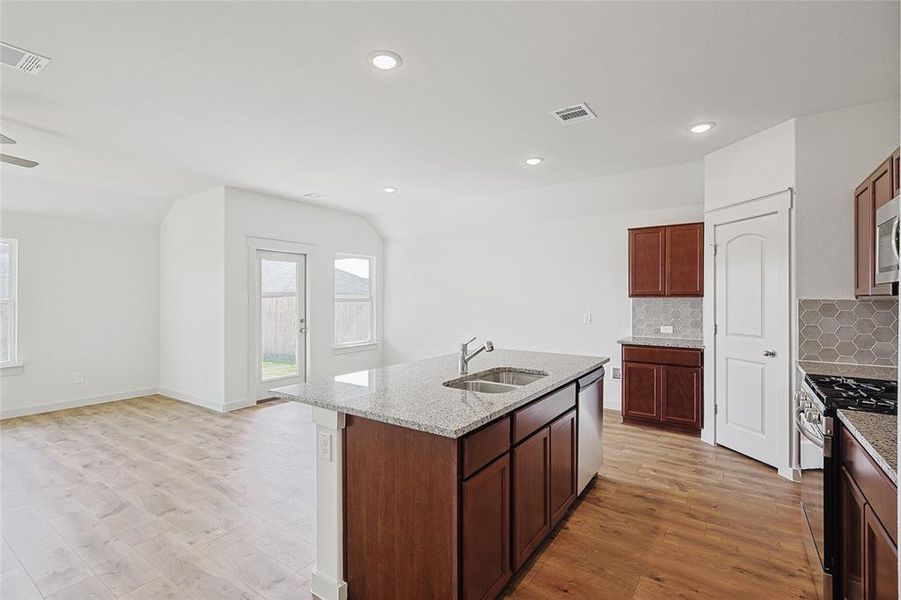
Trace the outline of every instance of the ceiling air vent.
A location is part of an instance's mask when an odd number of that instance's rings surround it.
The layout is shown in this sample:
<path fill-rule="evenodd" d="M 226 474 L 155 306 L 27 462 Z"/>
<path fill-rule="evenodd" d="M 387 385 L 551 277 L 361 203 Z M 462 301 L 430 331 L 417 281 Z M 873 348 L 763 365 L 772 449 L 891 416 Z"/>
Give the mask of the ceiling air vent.
<path fill-rule="evenodd" d="M 28 73 L 36 73 L 40 71 L 50 62 L 49 58 L 37 54 L 2 42 L 0 42 L 0 63 Z"/>
<path fill-rule="evenodd" d="M 584 103 L 579 104 L 560 109 L 555 110 L 550 113 L 557 121 L 564 125 L 569 125 L 574 123 L 596 119 L 597 117 L 589 107 Z"/>

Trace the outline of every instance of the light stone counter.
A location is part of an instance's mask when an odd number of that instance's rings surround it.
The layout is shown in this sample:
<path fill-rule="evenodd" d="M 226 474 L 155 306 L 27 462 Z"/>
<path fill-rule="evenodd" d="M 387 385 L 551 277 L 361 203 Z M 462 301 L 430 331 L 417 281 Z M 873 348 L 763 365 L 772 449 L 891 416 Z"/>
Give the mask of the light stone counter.
<path fill-rule="evenodd" d="M 846 364 L 806 361 L 798 361 L 798 368 L 805 374 L 841 377 L 856 378 L 866 378 L 893 381 L 897 379 L 898 372 L 897 367 Z"/>
<path fill-rule="evenodd" d="M 897 486 L 897 437 L 898 417 L 893 415 L 843 410 L 839 409 L 838 414 L 839 419 L 847 428 L 852 435 L 864 448 Z"/>
<path fill-rule="evenodd" d="M 703 340 L 686 338 L 650 337 L 627 337 L 618 340 L 618 343 L 624 345 L 633 345 L 678 348 L 698 349 L 703 350 L 704 347 Z"/>
<path fill-rule="evenodd" d="M 270 390 L 279 397 L 330 410 L 453 438 L 457 438 L 606 364 L 610 358 L 507 350 L 499 350 L 480 354 L 469 365 L 470 374 L 498 367 L 508 367 L 548 372 L 547 376 L 513 391 L 502 393 L 478 393 L 446 387 L 443 382 L 459 378 L 456 354 L 378 368 Z"/>

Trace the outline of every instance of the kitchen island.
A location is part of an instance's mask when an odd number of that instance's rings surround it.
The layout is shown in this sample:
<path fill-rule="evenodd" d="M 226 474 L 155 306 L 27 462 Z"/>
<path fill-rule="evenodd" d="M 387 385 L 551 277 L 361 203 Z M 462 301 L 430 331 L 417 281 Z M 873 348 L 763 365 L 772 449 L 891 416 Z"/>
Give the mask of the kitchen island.
<path fill-rule="evenodd" d="M 312 405 L 317 431 L 317 560 L 312 583 L 313 594 L 320 598 L 490 598 L 496 596 L 558 523 L 576 498 L 578 427 L 577 379 L 600 371 L 608 358 L 499 350 L 473 360 L 471 375 L 459 376 L 456 354 L 360 372 L 273 390 L 279 397 Z"/>

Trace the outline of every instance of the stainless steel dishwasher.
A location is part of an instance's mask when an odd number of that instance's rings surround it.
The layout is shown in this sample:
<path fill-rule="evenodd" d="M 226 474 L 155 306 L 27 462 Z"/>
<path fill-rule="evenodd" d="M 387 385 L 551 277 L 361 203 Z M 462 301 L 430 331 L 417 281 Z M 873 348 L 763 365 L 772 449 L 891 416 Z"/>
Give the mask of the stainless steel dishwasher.
<path fill-rule="evenodd" d="M 581 494 L 586 487 L 597 474 L 602 464 L 603 450 L 603 388 L 605 371 L 603 367 L 584 376 L 578 380 L 578 403 L 579 413 L 578 436 L 578 493 Z"/>

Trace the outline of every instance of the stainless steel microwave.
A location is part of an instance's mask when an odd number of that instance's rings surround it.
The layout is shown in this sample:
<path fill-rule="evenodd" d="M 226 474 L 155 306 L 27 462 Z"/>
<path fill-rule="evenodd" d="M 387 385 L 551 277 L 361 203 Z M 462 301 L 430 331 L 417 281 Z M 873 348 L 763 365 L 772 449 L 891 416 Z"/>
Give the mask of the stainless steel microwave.
<path fill-rule="evenodd" d="M 882 284 L 895 282 L 899 280 L 899 197 L 896 197 L 876 210 L 875 241 L 875 283 Z"/>

